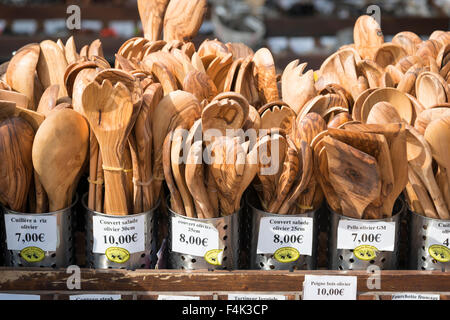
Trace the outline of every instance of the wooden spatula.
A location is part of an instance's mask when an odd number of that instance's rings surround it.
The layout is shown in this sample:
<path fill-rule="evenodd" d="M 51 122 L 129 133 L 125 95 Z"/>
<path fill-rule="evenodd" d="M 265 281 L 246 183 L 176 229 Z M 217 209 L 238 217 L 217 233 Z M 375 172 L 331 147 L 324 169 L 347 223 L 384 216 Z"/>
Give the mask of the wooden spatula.
<path fill-rule="evenodd" d="M 323 138 L 323 142 L 327 153 L 329 174 L 330 181 L 333 185 L 335 190 L 341 197 L 341 203 L 343 214 L 351 217 L 362 218 L 366 207 L 380 195 L 381 189 L 381 181 L 380 172 L 375 158 L 348 145 L 328 136 Z"/>
<path fill-rule="evenodd" d="M 172 40 L 176 40 L 185 41 L 193 38 L 197 33 L 203 21 L 203 19 L 207 9 L 207 0 L 171 0 L 167 7 L 164 18 L 164 28 L 163 32 L 164 34 L 163 39 L 168 42 Z"/>
<path fill-rule="evenodd" d="M 37 65 L 37 73 L 42 85 L 46 88 L 51 85 L 56 84 L 60 85 L 60 89 L 59 93 L 58 98 L 63 97 L 68 95 L 64 85 L 64 76 L 67 65 L 68 66 L 66 58 L 61 48 L 54 42 L 50 40 L 45 40 L 40 43 L 40 52 L 39 59 Z"/>
<path fill-rule="evenodd" d="M 49 200 L 49 208 L 51 212 L 63 209 L 70 205 L 72 200 L 74 190 L 80 176 L 80 172 L 87 156 L 89 139 L 89 130 L 88 125 L 83 117 L 73 110 L 69 109 L 63 109 L 54 112 L 46 118 L 37 131 L 33 145 L 32 155 L 34 167 L 44 188 L 47 193 Z"/>
<path fill-rule="evenodd" d="M 144 37 L 151 41 L 155 41 L 159 39 L 161 34 L 163 24 L 164 14 L 166 10 L 169 0 L 138 0 L 138 8 L 140 17 L 144 31 Z"/>
<path fill-rule="evenodd" d="M 113 87 L 110 81 L 104 80 L 101 85 L 94 81 L 87 85 L 82 97 L 82 103 L 83 111 L 98 141 L 102 155 L 105 184 L 105 213 L 116 215 L 127 215 L 130 211 L 127 204 L 126 191 L 126 183 L 123 171 L 123 164 L 122 155 L 128 138 L 127 134 L 133 112 L 133 108 L 132 99 L 129 91 L 120 81 Z"/>

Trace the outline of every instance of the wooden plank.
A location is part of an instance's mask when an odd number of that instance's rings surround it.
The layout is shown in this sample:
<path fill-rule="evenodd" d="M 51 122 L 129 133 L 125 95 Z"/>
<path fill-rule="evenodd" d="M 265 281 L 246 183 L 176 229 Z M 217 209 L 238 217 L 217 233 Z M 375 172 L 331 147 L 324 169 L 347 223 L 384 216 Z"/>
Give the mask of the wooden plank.
<path fill-rule="evenodd" d="M 120 270 L 103 270 L 81 269 L 81 291 L 110 291 L 125 292 L 129 291 L 168 292 L 282 292 L 290 293 L 301 292 L 305 275 L 345 275 L 358 277 L 358 293 L 382 291 L 395 292 L 448 292 L 450 285 L 450 273 L 431 271 L 415 271 L 411 270 L 403 271 L 381 271 L 380 289 L 367 289 L 367 280 L 371 275 L 364 271 L 337 271 L 319 270 L 287 272 L 283 271 L 258 271 L 254 270 L 236 271 L 192 271 L 186 272 L 175 270 L 138 270 L 134 271 Z M 67 279 L 71 275 L 62 270 L 4 268 L 3 266 L 0 270 L 0 291 L 42 291 L 49 292 L 67 291 Z"/>

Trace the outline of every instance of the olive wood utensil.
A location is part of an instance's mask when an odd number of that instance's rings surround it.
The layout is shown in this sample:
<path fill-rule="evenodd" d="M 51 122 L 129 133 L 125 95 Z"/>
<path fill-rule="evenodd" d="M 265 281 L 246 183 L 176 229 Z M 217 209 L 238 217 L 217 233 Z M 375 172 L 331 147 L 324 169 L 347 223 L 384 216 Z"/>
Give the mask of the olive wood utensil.
<path fill-rule="evenodd" d="M 326 135 L 323 139 L 324 146 L 327 152 L 329 176 L 330 182 L 334 185 L 334 189 L 341 198 L 341 206 L 344 215 L 361 219 L 368 205 L 379 197 L 381 190 L 381 178 L 377 162 L 375 158 L 348 145 Z"/>
<path fill-rule="evenodd" d="M 66 58 L 63 51 L 61 49 L 54 41 L 49 40 L 45 40 L 40 43 L 40 52 L 38 61 L 36 69 L 39 78 L 45 89 L 51 85 L 56 84 L 60 85 L 60 90 L 57 98 L 63 97 L 68 95 L 66 89 L 64 85 L 64 76 L 67 66 L 68 66 Z"/>
<path fill-rule="evenodd" d="M 23 94 L 28 98 L 29 104 L 28 106 L 23 106 L 30 109 L 35 110 L 38 101 L 35 101 L 34 96 L 34 81 L 36 69 L 40 53 L 40 48 L 39 44 L 30 44 L 20 49 L 15 55 L 14 55 L 9 63 L 5 76 L 5 79 L 12 89 Z"/>
<path fill-rule="evenodd" d="M 164 18 L 163 39 L 166 41 L 176 40 L 185 41 L 194 38 L 198 31 L 203 21 L 203 19 L 207 9 L 207 0 L 171 0 L 167 6 Z"/>
<path fill-rule="evenodd" d="M 129 211 L 126 194 L 126 182 L 123 170 L 123 162 L 122 157 L 129 132 L 130 123 L 133 113 L 133 105 L 131 96 L 129 91 L 120 81 L 113 87 L 110 81 L 104 80 L 101 85 L 94 81 L 88 84 L 85 89 L 82 98 L 82 105 L 83 111 L 98 141 L 103 162 L 105 189 L 104 211 L 108 214 L 119 215 L 127 215 Z"/>
<path fill-rule="evenodd" d="M 435 219 L 439 219 L 440 217 L 436 211 L 434 204 L 428 193 L 427 189 L 414 168 L 408 164 L 408 175 L 409 181 L 416 195 L 417 195 L 418 201 L 423 209 L 425 216 Z"/>
<path fill-rule="evenodd" d="M 450 172 L 450 116 L 438 119 L 431 122 L 426 128 L 424 136 L 430 147 L 431 152 L 433 157 L 436 161 L 440 168 L 444 170 L 444 174 L 449 172 Z M 450 185 L 450 179 L 447 174 L 448 181 L 448 185 Z"/>
<path fill-rule="evenodd" d="M 449 219 L 450 216 L 441 192 L 436 182 L 432 168 L 432 155 L 430 147 L 425 138 L 421 135 L 412 127 L 407 124 L 407 149 L 408 163 L 414 170 L 414 171 L 422 181 L 429 193 L 436 208 L 437 213 L 441 219 Z"/>
<path fill-rule="evenodd" d="M 37 131 L 35 137 L 32 150 L 32 158 L 34 167 L 45 190 L 48 196 L 49 204 L 49 210 L 52 212 L 63 209 L 70 205 L 83 165 L 87 156 L 89 139 L 89 130 L 88 125 L 83 117 L 73 110 L 69 109 L 62 109 L 50 114 L 43 122 Z"/>
<path fill-rule="evenodd" d="M 144 37 L 151 41 L 155 41 L 159 39 L 162 31 L 164 16 L 167 7 L 169 3 L 169 0 L 155 0 L 151 1 L 147 0 L 138 0 L 137 5 L 144 32 Z"/>
<path fill-rule="evenodd" d="M 25 212 L 29 188 L 33 177 L 32 152 L 33 141 L 35 134 L 33 129 L 26 121 L 19 117 L 12 116 L 0 122 L 0 150 L 1 156 L 0 175 L 2 179 L 2 183 L 0 187 L 0 200 L 2 204 L 17 212 Z"/>

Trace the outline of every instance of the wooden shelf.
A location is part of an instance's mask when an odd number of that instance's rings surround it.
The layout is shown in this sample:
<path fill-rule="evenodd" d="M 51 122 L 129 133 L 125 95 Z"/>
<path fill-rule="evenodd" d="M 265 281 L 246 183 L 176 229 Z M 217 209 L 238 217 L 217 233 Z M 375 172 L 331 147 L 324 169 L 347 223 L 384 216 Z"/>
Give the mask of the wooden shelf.
<path fill-rule="evenodd" d="M 305 275 L 334 275 L 357 276 L 358 299 L 390 299 L 391 294 L 400 292 L 429 293 L 437 293 L 441 295 L 441 299 L 450 299 L 450 273 L 431 271 L 381 271 L 380 289 L 367 289 L 368 278 L 372 275 L 364 271 L 330 271 L 320 270 L 287 272 L 283 271 L 259 271 L 253 270 L 231 271 L 214 271 L 140 270 L 133 271 L 121 270 L 103 270 L 81 269 L 81 290 L 67 290 L 67 279 L 72 274 L 67 274 L 66 270 L 11 268 L 1 267 L 0 272 L 0 292 L 7 293 L 15 293 L 38 294 L 45 298 L 66 297 L 75 294 L 98 293 L 114 293 L 138 299 L 153 299 L 160 294 L 193 295 L 200 296 L 204 299 L 226 299 L 228 293 L 240 293 L 281 294 L 286 296 L 290 299 L 300 299 L 302 292 Z"/>

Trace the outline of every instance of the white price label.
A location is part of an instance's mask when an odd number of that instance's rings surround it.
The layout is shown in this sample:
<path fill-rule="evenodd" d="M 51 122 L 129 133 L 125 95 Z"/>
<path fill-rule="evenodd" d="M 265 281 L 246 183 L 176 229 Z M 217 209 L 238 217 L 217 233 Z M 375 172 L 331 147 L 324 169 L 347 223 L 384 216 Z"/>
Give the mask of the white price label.
<path fill-rule="evenodd" d="M 305 275 L 305 278 L 303 286 L 303 300 L 356 300 L 357 294 L 357 276 L 323 276 Z"/>
<path fill-rule="evenodd" d="M 271 295 L 261 294 L 228 294 L 228 300 L 253 300 L 257 301 L 264 300 L 286 300 L 286 297 L 283 295 L 277 295 L 269 294 Z"/>
<path fill-rule="evenodd" d="M 392 300 L 440 300 L 440 295 L 438 294 L 427 294 L 415 293 L 411 293 L 407 292 L 409 293 L 397 293 L 392 295 Z"/>
<path fill-rule="evenodd" d="M 377 222 L 363 221 L 341 220 L 338 225 L 337 242 L 337 249 L 354 249 L 359 246 L 364 245 L 374 246 L 378 251 L 393 251 L 395 246 L 395 222 Z"/>
<path fill-rule="evenodd" d="M 200 300 L 200 297 L 196 296 L 190 296 L 172 295 L 159 295 L 157 300 Z"/>
<path fill-rule="evenodd" d="M 300 255 L 312 255 L 313 227 L 313 218 L 307 217 L 265 217 L 260 219 L 260 225 L 258 237 L 257 254 L 270 254 L 274 253 L 279 249 L 285 247 L 291 247 L 297 249 Z"/>
<path fill-rule="evenodd" d="M 7 238 L 7 246 L 8 250 L 21 250 L 28 247 L 37 247 L 44 251 L 55 251 L 57 247 L 59 239 L 58 240 L 57 220 L 56 216 L 40 215 L 28 215 L 6 214 L 4 215 Z"/>
<path fill-rule="evenodd" d="M 20 294 L 14 294 L 0 293 L 0 300 L 41 300 L 39 295 Z"/>
<path fill-rule="evenodd" d="M 208 251 L 220 249 L 219 246 L 219 234 L 218 230 L 209 224 L 195 221 L 178 217 L 172 217 L 172 251 L 180 253 L 203 257 Z"/>
<path fill-rule="evenodd" d="M 69 300 L 75 301 L 84 300 L 121 300 L 121 295 L 113 294 L 81 294 L 79 295 L 71 295 L 69 298 Z"/>
<path fill-rule="evenodd" d="M 450 248 L 450 222 L 440 222 L 436 224 L 432 224 L 428 226 L 428 235 L 426 241 L 426 247 L 428 247 L 432 245 L 442 245 Z"/>
<path fill-rule="evenodd" d="M 100 216 L 93 216 L 93 235 L 94 239 L 93 250 L 94 253 L 100 253 L 104 254 L 108 248 L 115 247 L 127 250 L 130 254 L 145 251 L 145 216 L 140 216 L 118 219 Z"/>

